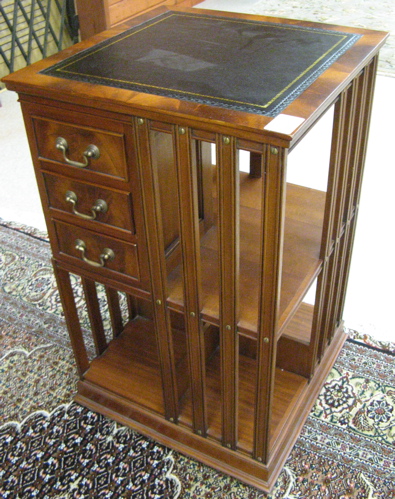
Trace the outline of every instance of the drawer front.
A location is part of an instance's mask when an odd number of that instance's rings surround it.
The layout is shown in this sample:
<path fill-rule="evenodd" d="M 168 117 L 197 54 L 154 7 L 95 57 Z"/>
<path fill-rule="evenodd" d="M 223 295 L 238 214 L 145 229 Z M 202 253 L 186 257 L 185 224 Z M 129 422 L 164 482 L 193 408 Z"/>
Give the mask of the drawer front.
<path fill-rule="evenodd" d="M 60 254 L 59 256 L 66 256 L 74 258 L 75 262 L 88 269 L 101 269 L 101 271 L 126 275 L 140 281 L 140 276 L 137 245 L 101 235 L 79 227 L 59 222 L 54 222 Z"/>
<path fill-rule="evenodd" d="M 125 141 L 123 134 L 89 127 L 79 126 L 41 117 L 33 117 L 33 122 L 39 156 L 41 159 L 59 162 L 66 165 L 72 169 L 81 169 L 100 173 L 127 180 Z"/>
<path fill-rule="evenodd" d="M 135 232 L 131 194 L 107 189 L 102 187 L 47 173 L 43 173 L 50 208 L 69 214 L 81 220 L 93 220 L 98 226 L 104 224 L 127 230 L 134 235 Z"/>

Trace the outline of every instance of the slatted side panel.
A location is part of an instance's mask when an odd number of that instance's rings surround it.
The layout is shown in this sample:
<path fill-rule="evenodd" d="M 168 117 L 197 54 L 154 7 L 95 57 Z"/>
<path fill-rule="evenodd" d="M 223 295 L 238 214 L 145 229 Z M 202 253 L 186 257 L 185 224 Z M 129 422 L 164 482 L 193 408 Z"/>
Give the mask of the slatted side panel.
<path fill-rule="evenodd" d="M 1 0 L 0 5 L 0 78 L 23 67 L 55 53 L 71 45 L 77 41 L 78 33 L 77 19 L 74 12 L 74 2 L 69 0 Z"/>
<path fill-rule="evenodd" d="M 368 126 L 370 117 L 377 60 L 377 56 L 341 95 L 335 107 L 335 115 L 332 151 L 330 180 L 327 199 L 327 224 L 324 229 L 324 241 L 321 257 L 324 261 L 324 267 L 319 285 L 319 295 L 323 304 L 322 315 L 316 322 L 317 329 L 321 330 L 321 341 L 319 346 L 318 359 L 322 358 L 342 317 L 358 209 L 358 203 L 360 192 L 367 144 Z"/>
<path fill-rule="evenodd" d="M 344 211 L 343 218 L 346 222 L 343 266 L 339 282 L 339 287 L 340 291 L 334 310 L 334 319 L 338 322 L 342 318 L 348 279 L 351 262 L 352 251 L 355 234 L 359 205 L 359 201 L 362 185 L 362 180 L 368 139 L 370 118 L 372 109 L 373 97 L 378 60 L 377 55 L 354 82 L 355 91 L 355 120 L 353 132 L 353 141 L 354 147 L 351 157 L 351 173 L 348 188 L 347 202 L 344 207 Z"/>

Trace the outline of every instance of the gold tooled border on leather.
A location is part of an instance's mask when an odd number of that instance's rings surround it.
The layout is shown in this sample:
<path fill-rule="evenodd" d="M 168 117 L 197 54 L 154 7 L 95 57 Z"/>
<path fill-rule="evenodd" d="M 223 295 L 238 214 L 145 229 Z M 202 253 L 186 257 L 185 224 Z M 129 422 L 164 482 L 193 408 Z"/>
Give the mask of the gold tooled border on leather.
<path fill-rule="evenodd" d="M 170 97 L 184 98 L 196 101 L 202 99 L 205 103 L 216 105 L 227 104 L 230 108 L 244 106 L 265 114 L 265 110 L 282 98 L 286 92 L 300 82 L 301 86 L 294 90 L 290 96 L 283 98 L 283 107 L 293 100 L 354 43 L 360 36 L 343 32 L 275 23 L 260 23 L 256 21 L 250 21 L 243 19 L 231 19 L 213 15 L 189 14 L 177 12 L 163 14 L 141 25 L 132 28 L 126 33 L 100 43 L 94 48 L 87 49 L 80 53 L 67 59 L 62 62 L 43 71 L 44 74 L 86 81 L 93 79 L 95 83 L 114 85 L 123 88 L 128 88 L 145 93 L 153 93 Z M 218 21 L 238 24 L 253 25 L 261 24 L 286 30 L 302 32 L 317 32 L 321 35 L 331 36 L 337 41 L 284 87 L 273 97 L 264 104 L 251 103 L 246 100 L 229 99 L 216 95 L 212 95 L 173 88 L 169 86 L 160 86 L 147 83 L 97 75 L 69 70 L 74 64 L 102 51 L 109 47 L 125 40 L 176 16 L 178 17 L 197 18 L 212 21 Z M 327 59 L 327 64 L 318 68 L 318 74 L 314 74 L 314 69 Z M 307 75 L 313 73 L 305 82 L 301 81 Z M 341 49 L 336 52 L 337 47 Z"/>

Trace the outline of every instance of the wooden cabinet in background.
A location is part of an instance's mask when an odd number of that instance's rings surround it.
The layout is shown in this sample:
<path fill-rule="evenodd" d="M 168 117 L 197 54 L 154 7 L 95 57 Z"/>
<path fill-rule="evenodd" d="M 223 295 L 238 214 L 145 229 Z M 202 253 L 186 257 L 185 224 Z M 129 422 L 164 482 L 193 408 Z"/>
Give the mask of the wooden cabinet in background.
<path fill-rule="evenodd" d="M 191 7 L 203 0 L 91 0 L 75 0 L 78 17 L 81 40 L 84 40 L 100 32 L 125 22 L 138 15 L 142 14 L 159 6 L 181 5 L 184 7 Z"/>
<path fill-rule="evenodd" d="M 158 19 L 165 9 L 134 19 L 126 36 L 118 27 L 5 78 L 7 87 L 19 93 L 53 252 L 53 263 L 80 378 L 76 400 L 194 458 L 267 492 L 273 485 L 344 342 L 342 315 L 359 202 L 378 52 L 386 37 L 385 33 L 347 28 L 340 34 L 331 26 L 259 17 L 176 8 Z M 245 58 L 236 59 L 217 38 L 225 35 L 250 57 L 251 74 L 257 79 L 266 66 L 257 59 L 264 51 L 248 52 L 257 30 L 260 44 L 270 28 L 281 38 L 288 28 L 292 36 L 300 29 L 303 36 L 335 37 L 335 47 L 350 35 L 361 36 L 286 104 L 279 118 L 240 108 L 240 98 L 232 108 L 222 93 L 212 102 L 204 95 L 165 95 L 157 91 L 159 87 L 188 79 L 192 86 L 206 68 L 211 79 L 201 79 L 206 93 L 217 85 L 221 92 L 233 92 L 232 82 Z M 287 181 L 287 160 L 295 147 L 329 109 L 333 109 L 333 126 L 326 192 Z M 117 43 L 165 26 L 167 22 L 192 23 L 196 40 L 190 47 L 174 28 L 160 36 L 174 35 L 179 46 L 157 45 L 138 55 L 143 43 L 117 51 Z M 148 91 L 139 91 L 138 70 L 124 72 L 128 54 L 136 57 L 136 65 L 151 78 L 157 72 L 164 76 Z M 87 314 L 82 324 L 71 285 L 79 278 Z M 207 51 L 199 58 L 194 49 L 203 33 L 206 28 Z M 230 82 L 226 87 L 217 72 L 223 62 L 235 72 L 222 74 Z M 91 64 L 89 57 L 109 46 L 111 54 Z M 240 151 L 249 152 L 249 168 L 239 168 Z M 131 77 L 136 88 L 123 88 L 125 78 Z M 241 80 L 256 86 L 243 69 Z M 315 300 L 306 298 L 315 285 Z M 102 76 L 106 63 L 112 73 Z M 83 63 L 77 72 L 72 61 Z M 324 168 L 318 156 L 315 168 Z M 52 74 L 44 73 L 55 64 Z"/>

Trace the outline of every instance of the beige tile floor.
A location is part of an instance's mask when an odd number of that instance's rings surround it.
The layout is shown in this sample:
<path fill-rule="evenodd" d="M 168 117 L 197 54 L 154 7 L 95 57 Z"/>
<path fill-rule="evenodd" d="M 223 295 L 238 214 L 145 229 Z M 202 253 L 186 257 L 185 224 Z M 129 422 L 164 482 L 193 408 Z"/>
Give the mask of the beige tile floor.
<path fill-rule="evenodd" d="M 395 305 L 395 290 L 394 217 L 395 213 L 394 204 L 395 167 L 394 154 L 391 146 L 394 140 L 395 94 L 395 78 L 378 75 L 370 135 L 358 224 L 344 315 L 346 326 L 388 341 L 395 341 L 395 322 L 393 316 Z M 14 93 L 5 90 L 0 93 L 0 199 L 0 218 L 24 223 L 42 229 L 46 228 L 41 208 L 17 97 Z M 331 125 L 331 116 L 329 112 L 291 154 L 289 158 L 289 181 L 324 189 L 325 177 L 315 165 L 328 163 L 329 142 L 319 142 L 320 146 L 314 146 L 318 139 L 328 136 Z M 207 0 L 198 6 L 225 10 L 246 11 L 256 2 L 252 0 Z"/>

